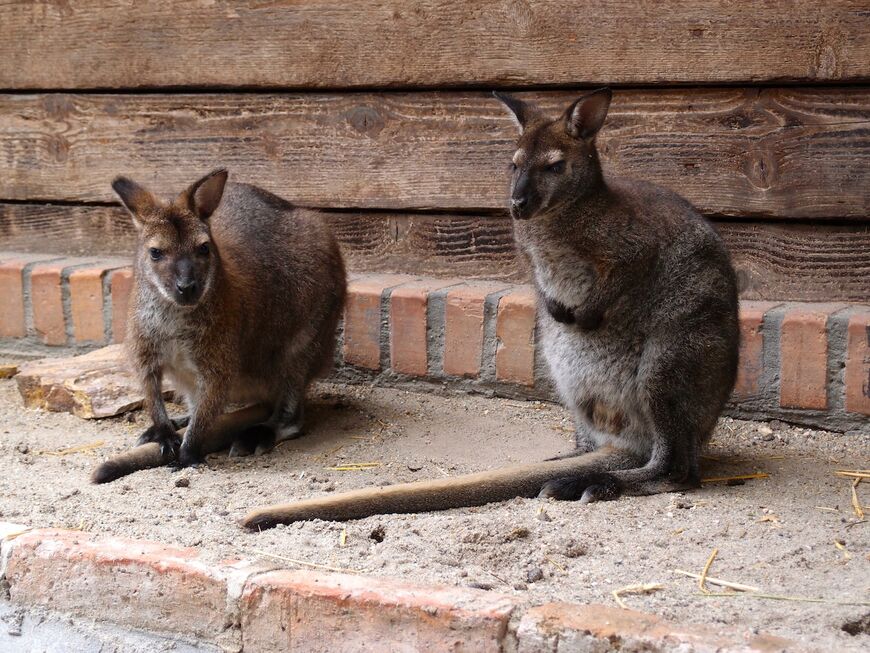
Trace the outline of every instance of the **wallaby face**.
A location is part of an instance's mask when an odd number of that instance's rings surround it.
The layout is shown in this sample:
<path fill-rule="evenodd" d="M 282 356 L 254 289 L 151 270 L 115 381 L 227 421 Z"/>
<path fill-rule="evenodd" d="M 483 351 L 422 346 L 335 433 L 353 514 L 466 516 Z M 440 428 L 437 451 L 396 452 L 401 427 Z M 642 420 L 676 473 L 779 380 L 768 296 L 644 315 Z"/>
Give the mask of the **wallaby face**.
<path fill-rule="evenodd" d="M 210 287 L 216 265 L 216 252 L 212 241 L 208 220 L 220 202 L 227 176 L 226 170 L 218 170 L 197 181 L 168 204 L 161 201 L 140 185 L 125 177 L 117 177 L 111 185 L 132 216 L 139 235 L 137 253 L 139 269 L 143 270 L 145 280 L 153 286 L 165 300 L 178 306 L 190 308 L 196 306 Z"/>
<path fill-rule="evenodd" d="M 493 94 L 512 112 L 520 130 L 520 134 L 510 167 L 512 172 L 510 199 L 510 213 L 514 219 L 523 220 L 561 208 L 567 202 L 573 202 L 602 180 L 594 139 L 605 119 L 611 98 L 610 89 L 602 89 L 580 98 L 555 120 L 547 118 L 537 108 L 511 96 L 498 93 Z"/>

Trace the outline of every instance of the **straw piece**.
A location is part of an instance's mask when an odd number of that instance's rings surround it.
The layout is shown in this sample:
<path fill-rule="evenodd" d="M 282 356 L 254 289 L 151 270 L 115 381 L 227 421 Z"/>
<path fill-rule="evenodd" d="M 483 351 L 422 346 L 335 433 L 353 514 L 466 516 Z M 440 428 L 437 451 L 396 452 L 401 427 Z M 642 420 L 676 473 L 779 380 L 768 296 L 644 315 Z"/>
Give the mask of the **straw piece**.
<path fill-rule="evenodd" d="M 760 588 L 748 585 L 727 581 L 708 576 L 705 579 L 706 583 L 729 588 L 737 591 L 760 592 Z M 672 572 L 695 579 L 699 579 L 701 575 L 680 569 L 674 569 Z"/>
<path fill-rule="evenodd" d="M 298 565 L 324 570 L 345 573 L 359 574 L 363 572 L 353 569 L 342 568 L 319 564 L 270 553 L 252 548 L 252 552 L 261 556 L 268 557 Z"/>
<path fill-rule="evenodd" d="M 338 466 L 325 468 L 326 470 L 333 471 L 358 471 L 381 466 L 382 463 L 378 462 L 369 462 L 365 463 L 350 463 Z"/>
<path fill-rule="evenodd" d="M 79 445 L 63 449 L 52 451 L 48 450 L 44 450 L 36 452 L 38 455 L 59 456 L 63 456 L 76 453 L 89 452 L 105 445 L 105 441 L 100 440 L 89 444 Z"/>
<path fill-rule="evenodd" d="M 639 584 L 626 586 L 613 591 L 612 594 L 619 607 L 626 609 L 630 609 L 628 605 L 621 599 L 621 595 L 626 594 L 648 594 L 664 588 L 664 585 L 656 583 L 649 584 Z"/>
<path fill-rule="evenodd" d="M 851 485 L 851 500 L 854 511 L 856 515 L 859 519 L 863 519 L 865 515 L 864 514 L 861 504 L 858 498 L 857 491 L 857 487 L 863 478 L 858 477 L 854 479 Z"/>
<path fill-rule="evenodd" d="M 709 590 L 706 589 L 706 578 L 709 570 L 714 560 L 718 553 L 718 548 L 714 548 L 705 565 L 699 578 L 699 588 L 702 593 L 709 593 Z"/>
<path fill-rule="evenodd" d="M 770 476 L 766 473 L 761 472 L 750 474 L 720 477 L 701 479 L 701 483 L 723 482 L 739 480 L 745 480 L 767 478 Z"/>
<path fill-rule="evenodd" d="M 795 596 L 749 593 L 708 593 L 704 594 L 697 594 L 696 596 L 707 598 L 721 598 L 725 597 L 730 598 L 740 597 L 773 600 L 800 602 L 820 603 L 838 605 L 861 606 L 870 606 L 870 602 L 864 601 L 844 601 L 833 599 L 816 598 Z"/>
<path fill-rule="evenodd" d="M 867 479 L 870 480 L 870 470 L 837 470 L 833 473 L 837 476 L 853 478 Z"/>

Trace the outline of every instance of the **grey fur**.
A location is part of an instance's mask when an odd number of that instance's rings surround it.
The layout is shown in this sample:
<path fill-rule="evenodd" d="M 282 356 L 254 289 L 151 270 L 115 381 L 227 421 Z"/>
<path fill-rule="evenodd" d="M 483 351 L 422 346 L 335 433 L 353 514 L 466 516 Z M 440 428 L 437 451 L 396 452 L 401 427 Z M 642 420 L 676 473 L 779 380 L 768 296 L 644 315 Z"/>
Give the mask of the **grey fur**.
<path fill-rule="evenodd" d="M 623 494 L 648 494 L 691 487 L 699 484 L 698 458 L 735 384 L 739 342 L 736 276 L 723 243 L 711 225 L 687 201 L 671 191 L 649 183 L 603 175 L 594 142 L 597 126 L 586 129 L 576 123 L 578 114 L 600 117 L 611 99 L 606 89 L 580 99 L 559 119 L 551 121 L 527 103 L 517 115 L 517 99 L 505 104 L 523 124 L 511 187 L 515 241 L 531 267 L 538 302 L 541 348 L 559 395 L 576 420 L 579 453 L 610 446 L 639 456 L 644 465 L 623 470 L 618 464 L 603 474 L 596 470 L 546 482 L 540 494 L 558 498 L 591 501 Z M 564 163 L 550 168 L 560 152 Z M 586 103 L 597 106 L 578 111 Z"/>

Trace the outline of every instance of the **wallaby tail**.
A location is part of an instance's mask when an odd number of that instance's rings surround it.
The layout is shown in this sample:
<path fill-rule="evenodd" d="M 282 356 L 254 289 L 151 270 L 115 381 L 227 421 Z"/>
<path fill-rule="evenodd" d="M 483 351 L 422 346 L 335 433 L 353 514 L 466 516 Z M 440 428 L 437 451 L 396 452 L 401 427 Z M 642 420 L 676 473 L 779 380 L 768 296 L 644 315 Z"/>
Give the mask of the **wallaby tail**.
<path fill-rule="evenodd" d="M 287 504 L 280 504 L 254 510 L 245 517 L 243 524 L 248 529 L 259 530 L 297 521 L 317 519 L 339 521 L 358 519 L 377 514 L 422 512 L 481 505 L 520 497 L 536 497 L 548 480 L 580 474 L 591 474 L 637 465 L 637 457 L 625 451 L 604 447 L 591 453 L 537 463 L 517 465 L 444 479 L 429 480 L 356 490 Z"/>
<path fill-rule="evenodd" d="M 96 484 L 110 482 L 137 471 L 166 465 L 174 461 L 172 453 L 162 454 L 160 444 L 152 442 L 135 447 L 110 458 L 96 467 L 91 476 L 91 481 Z M 204 455 L 227 449 L 238 434 L 245 429 L 269 420 L 273 409 L 267 404 L 256 404 L 220 416 L 214 426 L 213 434 L 203 443 Z M 181 429 L 178 433 L 182 436 L 187 429 Z"/>

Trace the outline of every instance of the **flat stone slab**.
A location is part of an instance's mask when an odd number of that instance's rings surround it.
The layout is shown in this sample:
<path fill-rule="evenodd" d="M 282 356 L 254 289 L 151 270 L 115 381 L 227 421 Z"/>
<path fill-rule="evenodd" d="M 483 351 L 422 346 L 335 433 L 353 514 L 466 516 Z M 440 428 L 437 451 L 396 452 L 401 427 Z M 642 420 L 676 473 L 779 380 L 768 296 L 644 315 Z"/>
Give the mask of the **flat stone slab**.
<path fill-rule="evenodd" d="M 68 412 L 85 419 L 94 419 L 115 416 L 140 407 L 143 401 L 143 394 L 127 363 L 123 345 L 108 346 L 84 355 L 61 358 L 47 358 L 21 364 L 15 379 L 26 407 L 58 412 Z"/>

